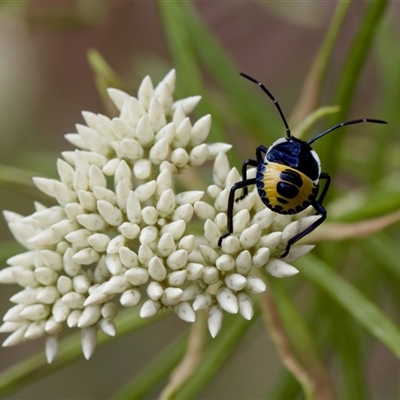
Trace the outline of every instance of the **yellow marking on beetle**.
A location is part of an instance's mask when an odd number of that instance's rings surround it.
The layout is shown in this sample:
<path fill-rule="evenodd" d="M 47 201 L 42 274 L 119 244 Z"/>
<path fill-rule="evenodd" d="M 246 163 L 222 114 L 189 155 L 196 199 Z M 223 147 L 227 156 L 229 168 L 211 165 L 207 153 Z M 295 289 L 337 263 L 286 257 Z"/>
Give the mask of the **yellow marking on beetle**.
<path fill-rule="evenodd" d="M 315 192 L 316 185 L 313 182 L 307 175 L 295 169 L 285 165 L 277 163 L 269 163 L 266 166 L 266 170 L 263 172 L 264 176 L 262 180 L 264 186 L 264 190 L 269 201 L 272 207 L 277 206 L 281 207 L 285 211 L 294 210 L 298 207 L 303 207 L 304 202 L 309 202 L 309 196 Z M 280 182 L 286 182 L 296 187 L 299 191 L 298 195 L 291 199 L 285 198 L 277 192 L 277 184 Z M 302 184 L 300 188 L 291 182 L 281 178 L 281 173 L 285 171 L 292 171 L 301 177 Z M 289 202 L 287 204 L 283 204 L 276 199 L 279 198 L 283 198 Z"/>

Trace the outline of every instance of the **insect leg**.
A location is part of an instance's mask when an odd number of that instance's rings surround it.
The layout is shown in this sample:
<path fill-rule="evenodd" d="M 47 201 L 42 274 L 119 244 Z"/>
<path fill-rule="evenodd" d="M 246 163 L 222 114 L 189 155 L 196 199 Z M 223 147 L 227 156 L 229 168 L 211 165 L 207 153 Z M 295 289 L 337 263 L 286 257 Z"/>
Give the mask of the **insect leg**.
<path fill-rule="evenodd" d="M 252 166 L 256 167 L 258 166 L 258 162 L 255 160 L 249 159 L 245 161 L 244 162 L 242 166 L 242 181 L 247 181 L 247 168 L 248 166 Z M 241 200 L 248 195 L 248 188 L 246 185 L 243 189 L 243 193 L 240 197 L 236 199 L 236 203 L 237 202 Z"/>
<path fill-rule="evenodd" d="M 330 175 L 328 173 L 322 172 L 320 176 L 320 179 L 325 179 L 326 181 L 326 182 L 317 202 L 321 205 L 326 195 L 330 185 L 331 179 Z"/>
<path fill-rule="evenodd" d="M 257 147 L 256 152 L 256 156 L 258 163 L 262 162 L 268 150 L 269 149 L 262 145 L 261 145 Z"/>
<path fill-rule="evenodd" d="M 256 156 L 257 160 L 255 160 L 249 159 L 244 162 L 242 166 L 242 179 L 243 181 L 247 180 L 247 167 L 250 166 L 256 167 L 260 164 L 259 163 L 263 162 L 265 155 L 269 149 L 262 145 L 261 145 L 257 147 L 256 152 Z M 241 200 L 248 195 L 248 187 L 243 188 L 243 194 L 235 201 L 237 202 Z"/>
<path fill-rule="evenodd" d="M 325 220 L 327 215 L 327 211 L 325 209 L 319 202 L 315 201 L 311 204 L 320 215 L 322 216 L 307 228 L 290 239 L 287 244 L 285 251 L 281 256 L 281 258 L 284 258 L 289 252 L 292 245 L 307 235 L 318 227 Z"/>
<path fill-rule="evenodd" d="M 223 239 L 224 239 L 233 233 L 233 208 L 234 204 L 235 192 L 238 190 L 254 184 L 256 183 L 256 179 L 254 177 L 253 179 L 245 180 L 236 183 L 232 186 L 230 190 L 228 202 L 227 217 L 227 223 L 228 231 L 219 238 L 218 242 L 218 246 L 221 247 Z"/>

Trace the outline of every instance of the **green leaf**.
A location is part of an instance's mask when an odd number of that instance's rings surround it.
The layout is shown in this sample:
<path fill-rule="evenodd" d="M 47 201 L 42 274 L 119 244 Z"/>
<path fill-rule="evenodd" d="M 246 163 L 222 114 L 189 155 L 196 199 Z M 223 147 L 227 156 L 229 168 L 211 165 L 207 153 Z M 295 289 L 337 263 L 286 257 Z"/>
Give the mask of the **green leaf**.
<path fill-rule="evenodd" d="M 336 273 L 324 262 L 311 255 L 306 258 L 297 261 L 296 266 L 300 268 L 301 273 L 316 285 L 320 287 L 325 291 L 353 317 L 360 324 L 372 335 L 380 341 L 392 351 L 396 356 L 400 358 L 400 330 L 391 320 L 382 313 L 379 307 L 366 298 L 352 285 Z"/>
<path fill-rule="evenodd" d="M 44 352 L 37 354 L 18 363 L 4 371 L 0 375 L 0 397 L 19 390 L 30 383 L 38 381 L 57 371 L 67 365 L 82 357 L 81 342 L 81 332 L 71 335 L 61 341 L 58 354 L 55 360 L 52 364 L 47 364 Z M 139 317 L 139 310 L 135 310 L 127 309 L 121 313 L 115 322 L 117 327 L 118 337 L 130 332 L 141 329 L 159 320 L 160 316 L 154 317 L 150 319 L 144 319 Z M 98 341 L 99 346 L 116 339 L 100 333 Z"/>

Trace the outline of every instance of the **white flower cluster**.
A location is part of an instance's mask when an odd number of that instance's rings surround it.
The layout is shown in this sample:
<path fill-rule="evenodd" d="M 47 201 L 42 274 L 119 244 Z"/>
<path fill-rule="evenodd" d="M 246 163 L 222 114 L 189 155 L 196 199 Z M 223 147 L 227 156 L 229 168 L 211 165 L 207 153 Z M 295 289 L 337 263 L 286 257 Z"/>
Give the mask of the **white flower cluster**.
<path fill-rule="evenodd" d="M 65 326 L 81 328 L 83 353 L 88 359 L 94 351 L 98 328 L 109 335 L 116 335 L 114 322 L 119 306 L 130 307 L 140 304 L 140 315 L 145 318 L 154 316 L 159 310 L 170 306 L 181 319 L 192 322 L 196 319 L 195 311 L 207 308 L 209 312 L 208 324 L 212 337 L 217 334 L 222 324 L 223 312 L 239 313 L 246 319 L 252 319 L 253 307 L 249 293 L 261 293 L 267 289 L 262 279 L 251 274 L 253 268 L 265 268 L 268 273 L 278 277 L 291 276 L 299 271 L 287 263 L 310 250 L 313 246 L 295 246 L 284 262 L 278 258 L 288 239 L 313 222 L 315 216 L 307 216 L 308 210 L 294 217 L 278 215 L 266 208 L 254 191 L 235 206 L 234 234 L 224 240 L 222 249 L 217 246 L 218 239 L 228 226 L 226 213 L 229 188 L 241 178 L 236 169 L 231 169 L 225 153 L 231 146 L 221 143 L 205 144 L 211 125 L 209 114 L 193 124 L 187 116 L 196 106 L 201 97 L 196 96 L 173 102 L 176 75 L 174 69 L 154 88 L 149 76 L 142 81 L 137 98 L 115 89 L 108 90 L 110 97 L 120 111 L 120 117 L 111 119 L 103 115 L 83 112 L 87 126 L 77 124 L 77 132 L 65 137 L 80 150 L 64 152 L 57 165 L 60 179 L 34 178 L 35 183 L 39 189 L 56 200 L 58 205 L 48 208 L 36 203 L 36 212 L 26 218 L 12 212 L 3 212 L 14 237 L 29 251 L 9 258 L 7 267 L 0 271 L 0 284 L 20 284 L 24 289 L 10 298 L 15 305 L 6 314 L 0 332 L 11 333 L 2 346 L 10 346 L 46 335 L 46 351 L 48 362 L 52 361 L 57 353 L 58 337 Z M 209 159 L 214 159 L 214 183 L 206 189 L 210 202 L 202 201 L 205 192 L 197 190 L 175 194 L 174 181 L 182 168 L 199 166 Z M 189 225 L 194 215 L 205 221 L 203 236 L 197 237 L 190 233 Z"/>

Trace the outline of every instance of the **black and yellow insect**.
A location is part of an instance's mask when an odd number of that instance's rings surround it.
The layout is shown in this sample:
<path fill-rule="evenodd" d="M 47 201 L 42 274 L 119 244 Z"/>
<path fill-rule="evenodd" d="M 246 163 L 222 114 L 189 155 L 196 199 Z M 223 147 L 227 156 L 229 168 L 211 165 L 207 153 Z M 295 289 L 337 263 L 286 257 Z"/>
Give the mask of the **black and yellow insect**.
<path fill-rule="evenodd" d="M 322 205 L 330 184 L 331 179 L 328 173 L 322 172 L 318 154 L 310 147 L 313 142 L 330 132 L 343 126 L 365 122 L 386 124 L 386 121 L 362 118 L 340 123 L 318 134 L 308 141 L 304 141 L 292 136 L 287 122 L 278 102 L 263 84 L 255 79 L 241 72 L 242 76 L 257 84 L 269 97 L 274 103 L 286 128 L 286 137 L 277 140 L 268 148 L 261 145 L 256 148 L 256 160 L 249 159 L 244 162 L 242 168 L 242 181 L 236 183 L 230 188 L 227 213 L 227 219 L 228 231 L 219 238 L 218 245 L 222 246 L 222 241 L 233 233 L 233 209 L 236 191 L 243 188 L 243 194 L 236 201 L 243 199 L 248 193 L 248 186 L 256 184 L 259 195 L 264 204 L 273 211 L 280 214 L 297 214 L 311 205 L 322 216 L 307 228 L 290 239 L 281 257 L 285 257 L 289 252 L 292 245 L 318 227 L 326 218 L 327 212 Z M 248 166 L 257 168 L 256 177 L 247 180 L 247 170 Z M 319 186 L 319 179 L 325 180 L 325 184 L 318 198 Z"/>

